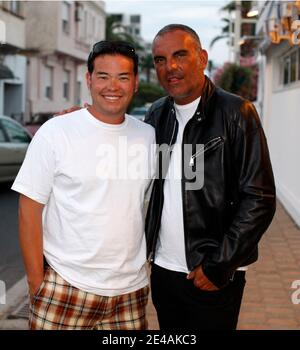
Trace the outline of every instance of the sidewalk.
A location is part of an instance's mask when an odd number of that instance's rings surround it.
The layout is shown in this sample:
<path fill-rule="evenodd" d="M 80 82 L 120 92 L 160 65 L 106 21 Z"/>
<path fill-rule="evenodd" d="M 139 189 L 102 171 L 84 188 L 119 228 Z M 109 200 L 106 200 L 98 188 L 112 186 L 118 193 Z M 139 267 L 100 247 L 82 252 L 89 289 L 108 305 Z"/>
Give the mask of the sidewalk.
<path fill-rule="evenodd" d="M 247 280 L 239 321 L 238 329 L 243 330 L 300 330 L 300 303 L 294 305 L 292 301 L 292 294 L 297 290 L 292 288 L 292 283 L 299 279 L 298 290 L 300 287 L 300 229 L 296 227 L 294 223 L 285 211 L 280 203 L 278 203 L 276 214 L 271 226 L 264 235 L 260 245 L 260 253 L 258 262 L 251 266 L 246 276 Z M 27 329 L 27 322 L 25 319 L 3 319 L 0 311 L 0 329 Z M 147 309 L 149 326 L 149 330 L 159 330 L 156 314 L 150 298 Z M 300 302 L 300 291 L 298 297 Z"/>
<path fill-rule="evenodd" d="M 259 246 L 259 258 L 257 262 L 250 267 L 246 275 L 247 282 L 246 286 L 239 319 L 238 329 L 243 330 L 300 330 L 300 303 L 297 305 L 292 304 L 292 295 L 295 290 L 291 288 L 293 281 L 299 280 L 298 289 L 300 288 L 300 230 L 291 219 L 279 202 L 277 202 L 277 208 L 275 216 L 271 225 L 268 230 L 264 235 Z M 149 305 L 148 319 L 149 321 L 149 329 L 158 330 L 157 318 L 153 306 Z M 300 302 L 300 291 L 298 297 Z"/>
<path fill-rule="evenodd" d="M 293 282 L 299 280 L 298 291 L 300 286 L 300 230 L 291 219 L 279 202 L 277 202 L 277 208 L 275 217 L 269 229 L 264 235 L 260 244 L 260 253 L 258 261 L 250 268 L 246 275 L 247 281 L 246 287 L 239 320 L 238 329 L 272 330 L 276 329 L 281 330 L 300 330 L 300 304 L 294 305 L 292 302 L 292 295 L 296 290 L 291 287 Z M 300 303 L 300 292 L 298 292 L 298 298 Z"/>

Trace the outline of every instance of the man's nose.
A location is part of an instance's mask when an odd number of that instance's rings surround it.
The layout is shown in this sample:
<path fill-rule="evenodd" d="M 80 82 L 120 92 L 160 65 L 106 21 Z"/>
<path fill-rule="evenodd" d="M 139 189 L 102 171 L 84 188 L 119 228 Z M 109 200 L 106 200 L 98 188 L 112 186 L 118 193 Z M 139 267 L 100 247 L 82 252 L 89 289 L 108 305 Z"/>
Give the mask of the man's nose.
<path fill-rule="evenodd" d="M 118 87 L 118 79 L 114 78 L 111 78 L 109 81 L 109 83 L 108 88 L 112 90 L 116 90 Z"/>
<path fill-rule="evenodd" d="M 168 72 L 169 71 L 171 71 L 177 69 L 178 66 L 176 60 L 173 58 L 169 58 L 171 59 L 167 60 L 167 64 L 166 64 Z"/>

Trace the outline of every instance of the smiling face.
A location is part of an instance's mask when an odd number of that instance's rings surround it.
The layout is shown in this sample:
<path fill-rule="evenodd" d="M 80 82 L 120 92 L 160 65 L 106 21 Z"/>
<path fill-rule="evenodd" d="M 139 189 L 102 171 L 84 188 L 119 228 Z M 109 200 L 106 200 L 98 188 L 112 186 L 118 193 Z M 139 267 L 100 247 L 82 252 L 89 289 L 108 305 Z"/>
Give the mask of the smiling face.
<path fill-rule="evenodd" d="M 91 94 L 92 100 L 92 104 L 90 111 L 95 117 L 104 122 L 112 124 L 119 124 L 123 122 L 125 113 L 130 102 L 138 86 L 138 78 L 134 73 L 134 64 L 131 58 L 117 54 L 116 55 L 105 54 L 96 57 L 94 61 L 94 68 L 92 73 L 86 73 L 87 84 Z"/>
<path fill-rule="evenodd" d="M 159 82 L 163 87 L 174 99 L 177 104 L 188 104 L 201 96 L 205 80 L 204 71 L 206 67 L 208 58 L 206 51 L 200 48 L 200 44 L 188 33 L 182 30 L 176 30 L 168 32 L 156 37 L 153 43 L 153 54 L 156 71 Z"/>

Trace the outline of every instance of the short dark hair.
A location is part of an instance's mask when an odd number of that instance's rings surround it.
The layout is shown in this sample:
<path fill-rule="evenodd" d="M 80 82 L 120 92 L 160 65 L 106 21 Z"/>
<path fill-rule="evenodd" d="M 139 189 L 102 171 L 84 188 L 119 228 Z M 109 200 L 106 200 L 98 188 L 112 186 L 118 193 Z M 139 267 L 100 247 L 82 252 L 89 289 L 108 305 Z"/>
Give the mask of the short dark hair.
<path fill-rule="evenodd" d="M 192 36 L 198 44 L 200 49 L 202 49 L 201 42 L 199 37 L 197 33 L 190 27 L 186 25 L 180 24 L 170 24 L 165 26 L 161 29 L 159 31 L 156 35 L 153 41 L 154 42 L 156 38 L 165 34 L 168 33 L 178 30 L 184 31 Z"/>
<path fill-rule="evenodd" d="M 112 55 L 120 55 L 125 56 L 133 60 L 134 66 L 134 74 L 137 75 L 138 71 L 138 56 L 133 45 L 127 42 L 123 41 L 113 41 L 103 40 L 105 41 L 100 41 L 94 44 L 92 50 L 89 55 L 87 63 L 88 72 L 92 75 L 94 68 L 94 61 L 96 57 L 107 54 Z"/>

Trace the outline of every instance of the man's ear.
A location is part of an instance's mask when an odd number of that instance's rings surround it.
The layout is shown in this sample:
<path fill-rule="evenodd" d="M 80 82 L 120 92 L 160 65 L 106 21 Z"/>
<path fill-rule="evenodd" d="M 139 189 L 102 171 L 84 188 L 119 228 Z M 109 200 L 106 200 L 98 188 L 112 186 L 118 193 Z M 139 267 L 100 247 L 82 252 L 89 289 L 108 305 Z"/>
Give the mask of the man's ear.
<path fill-rule="evenodd" d="M 202 69 L 205 70 L 206 67 L 208 62 L 208 54 L 206 50 L 202 49 L 200 53 L 200 61 Z"/>
<path fill-rule="evenodd" d="M 91 84 L 91 74 L 88 72 L 86 72 L 86 82 L 88 89 L 89 90 L 90 90 Z"/>
<path fill-rule="evenodd" d="M 139 85 L 139 76 L 138 73 L 135 77 L 135 93 L 139 92 L 138 91 Z"/>

